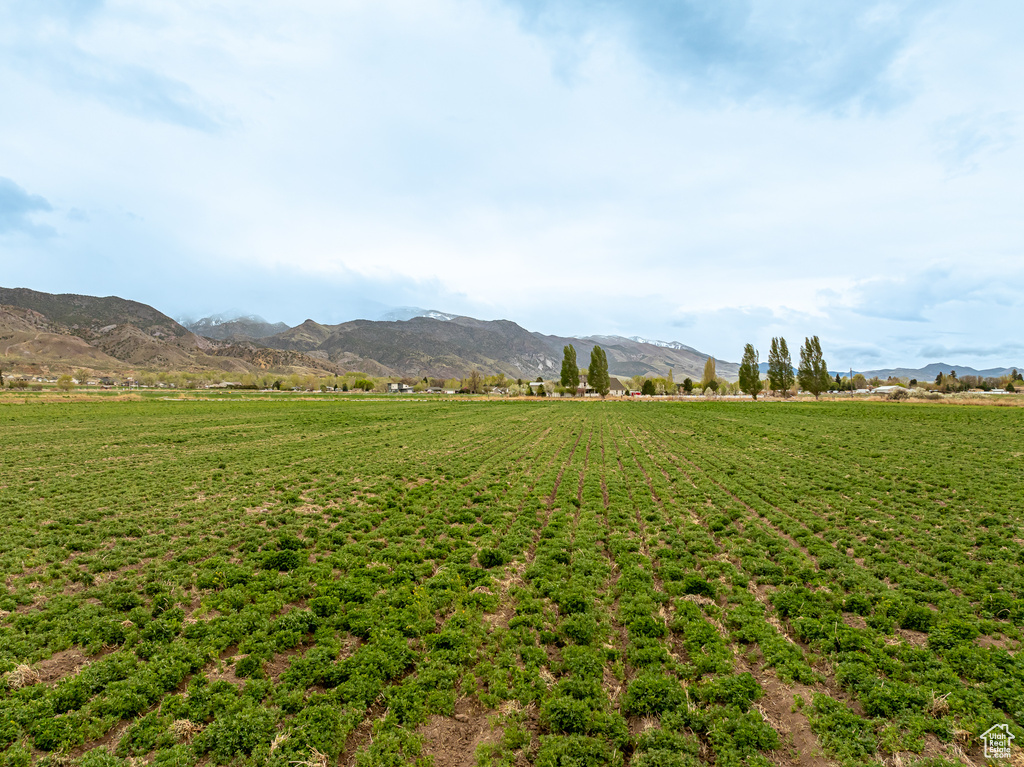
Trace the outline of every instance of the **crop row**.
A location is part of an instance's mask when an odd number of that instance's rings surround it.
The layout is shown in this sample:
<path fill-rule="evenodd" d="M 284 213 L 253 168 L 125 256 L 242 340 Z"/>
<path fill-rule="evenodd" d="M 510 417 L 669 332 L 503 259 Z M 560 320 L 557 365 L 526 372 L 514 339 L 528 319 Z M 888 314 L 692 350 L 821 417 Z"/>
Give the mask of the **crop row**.
<path fill-rule="evenodd" d="M 1024 664 L 1015 653 L 1024 615 L 1016 410 L 845 403 L 633 403 L 247 402 L 223 398 L 207 401 L 0 406 L 6 446 L 0 457 L 0 563 L 7 578 L 0 596 L 1 764 L 22 764 L 60 753 L 94 766 L 144 758 L 155 764 L 330 762 L 381 765 L 428 762 L 446 733 L 472 745 L 479 764 L 763 765 L 824 755 L 851 765 L 902 753 L 939 753 L 950 761 L 977 757 L 977 734 L 1002 721 L 1024 738 Z"/>

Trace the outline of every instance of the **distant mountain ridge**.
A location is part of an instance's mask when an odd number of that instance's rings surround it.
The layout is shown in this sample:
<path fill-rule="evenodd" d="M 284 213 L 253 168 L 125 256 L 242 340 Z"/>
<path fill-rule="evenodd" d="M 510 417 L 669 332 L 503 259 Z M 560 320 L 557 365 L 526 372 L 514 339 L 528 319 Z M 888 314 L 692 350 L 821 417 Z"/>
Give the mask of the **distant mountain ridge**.
<path fill-rule="evenodd" d="M 446 321 L 454 319 L 457 315 L 447 313 L 436 310 L 430 310 L 417 307 L 396 307 L 384 313 L 377 318 L 378 321 L 407 321 L 419 317 L 423 317 Z"/>
<path fill-rule="evenodd" d="M 150 306 L 116 297 L 102 298 L 68 294 L 58 295 L 23 289 L 0 289 L 0 365 L 48 365 L 114 369 L 172 370 L 215 369 L 240 373 L 267 370 L 321 374 L 351 371 L 408 377 L 463 377 L 474 369 L 487 374 L 503 373 L 514 378 L 558 377 L 563 349 L 568 344 L 574 345 L 583 368 L 596 344 L 607 352 L 610 372 L 616 376 L 665 375 L 672 368 L 677 379 L 700 377 L 707 355 L 681 344 L 656 345 L 618 336 L 571 338 L 533 333 L 508 320 L 487 321 L 408 306 L 397 310 L 399 316 L 417 314 L 407 319 L 379 321 L 359 320 L 329 326 L 309 319 L 294 327 L 265 321 L 261 316 L 227 313 L 179 323 Z M 736 363 L 718 362 L 719 375 L 736 378 Z"/>
<path fill-rule="evenodd" d="M 0 364 L 7 370 L 18 367 L 41 371 L 44 367 L 65 370 L 75 367 L 106 371 L 149 370 L 185 371 L 218 369 L 230 374 L 241 374 L 274 368 L 287 372 L 322 373 L 339 372 L 330 363 L 308 355 L 294 354 L 286 355 L 270 350 L 260 356 L 246 346 L 227 343 L 200 336 L 151 306 L 117 297 L 99 297 L 71 294 L 51 294 L 23 288 L 0 288 Z"/>
<path fill-rule="evenodd" d="M 272 323 L 257 315 L 239 315 L 231 313 L 225 313 L 195 320 L 183 319 L 178 322 L 197 335 L 217 340 L 256 340 L 283 332 L 288 329 L 288 325 L 282 322 Z"/>
<path fill-rule="evenodd" d="M 71 294 L 56 295 L 22 288 L 0 288 L 0 364 L 4 369 L 54 366 L 63 370 L 76 366 L 115 370 L 177 370 L 219 369 L 232 374 L 261 371 L 320 375 L 354 371 L 375 375 L 442 378 L 463 377 L 474 369 L 486 374 L 502 373 L 516 379 L 558 379 L 564 346 L 574 345 L 580 367 L 586 367 L 593 348 L 599 344 L 607 354 L 610 374 L 622 377 L 638 375 L 665 376 L 671 368 L 676 381 L 701 378 L 708 355 L 682 343 L 607 335 L 565 337 L 532 332 L 509 320 L 485 320 L 405 306 L 388 313 L 407 318 L 391 320 L 357 320 L 331 325 L 308 319 L 295 327 L 268 322 L 261 316 L 227 313 L 178 322 L 150 306 L 113 296 L 104 298 Z M 999 377 L 1013 368 L 981 369 L 935 363 L 922 368 L 863 371 L 866 376 L 932 379 L 940 372 Z M 717 359 L 717 374 L 732 381 L 738 377 L 738 364 Z"/>
<path fill-rule="evenodd" d="M 646 339 L 639 336 L 632 336 L 628 339 L 638 343 L 639 343 L 680 350 L 696 351 L 698 350 L 676 341 L 667 342 L 658 340 Z"/>
<path fill-rule="evenodd" d="M 920 381 L 934 380 L 939 374 L 948 375 L 954 371 L 960 377 L 967 375 L 985 378 L 990 377 L 996 378 L 1010 374 L 1013 370 L 1024 371 L 1024 366 L 1000 368 L 993 368 L 978 370 L 968 366 L 952 365 L 945 363 L 932 363 L 920 368 L 896 368 L 862 371 L 866 378 L 878 377 L 884 379 L 889 377 L 900 378 L 915 378 Z"/>
<path fill-rule="evenodd" d="M 920 368 L 894 368 L 871 370 L 830 370 L 830 375 L 846 376 L 860 374 L 869 379 L 876 377 L 883 380 L 890 378 L 905 378 L 909 380 L 915 379 L 922 382 L 933 381 L 939 374 L 948 375 L 955 372 L 958 377 L 969 376 L 975 376 L 983 378 L 999 378 L 1010 374 L 1015 370 L 1024 372 L 1024 366 L 991 368 L 979 370 L 968 366 L 952 365 L 945 363 L 932 363 Z M 762 374 L 767 374 L 768 368 L 768 362 L 761 362 L 759 368 Z"/>
<path fill-rule="evenodd" d="M 450 319 L 442 320 L 420 316 L 398 321 L 357 320 L 335 325 L 325 325 L 309 320 L 280 334 L 261 339 L 261 343 L 269 347 L 324 354 L 329 361 L 343 367 L 387 374 L 417 377 L 460 377 L 475 369 L 488 373 L 503 373 L 513 378 L 558 377 L 564 346 L 571 344 L 576 348 L 580 366 L 585 368 L 594 345 L 601 345 L 607 353 L 610 372 L 615 375 L 665 375 L 671 367 L 678 381 L 686 377 L 700 377 L 707 355 L 680 344 L 677 348 L 647 344 L 616 336 L 597 336 L 582 338 L 550 336 L 528 331 L 509 320 L 484 321 L 450 314 Z M 739 372 L 736 363 L 720 362 L 717 369 L 722 376 L 734 378 Z"/>

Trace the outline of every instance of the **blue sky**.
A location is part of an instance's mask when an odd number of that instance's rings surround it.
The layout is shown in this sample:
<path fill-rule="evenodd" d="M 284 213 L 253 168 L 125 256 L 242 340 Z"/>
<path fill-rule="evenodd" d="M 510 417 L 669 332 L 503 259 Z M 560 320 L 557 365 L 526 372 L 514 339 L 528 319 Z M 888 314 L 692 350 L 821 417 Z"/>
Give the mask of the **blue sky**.
<path fill-rule="evenodd" d="M 863 369 L 939 361 L 980 367 L 1024 364 L 1024 218 L 1021 213 L 1024 53 L 1016 37 L 1024 18 L 1020 3 L 806 0 L 767 4 L 729 0 L 294 0 L 288 4 L 184 1 L 7 0 L 0 10 L 0 286 L 130 297 L 177 316 L 211 314 L 234 308 L 291 323 L 373 317 L 388 306 L 415 305 L 490 319 L 507 318 L 545 333 L 635 335 L 680 341 L 725 359 L 738 359 L 746 341 L 766 352 L 772 335 L 820 336 L 830 367 Z"/>

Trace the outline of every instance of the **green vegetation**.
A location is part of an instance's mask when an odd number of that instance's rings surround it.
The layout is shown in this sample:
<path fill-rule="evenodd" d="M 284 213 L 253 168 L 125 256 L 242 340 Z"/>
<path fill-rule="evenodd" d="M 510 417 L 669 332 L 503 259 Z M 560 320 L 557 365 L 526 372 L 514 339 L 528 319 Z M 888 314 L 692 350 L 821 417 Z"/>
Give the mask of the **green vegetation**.
<path fill-rule="evenodd" d="M 579 385 L 580 378 L 577 360 L 577 355 L 574 346 L 570 344 L 565 346 L 563 352 L 563 359 L 561 368 L 560 381 L 561 386 L 574 395 Z"/>
<path fill-rule="evenodd" d="M 784 337 L 773 337 L 771 343 L 768 362 L 768 374 L 769 388 L 778 395 L 782 395 L 789 391 L 795 385 L 795 378 L 787 343 Z"/>
<path fill-rule="evenodd" d="M 604 350 L 599 346 L 595 346 L 591 353 L 590 364 L 588 370 L 588 384 L 602 397 L 607 396 L 610 390 L 610 380 L 607 356 Z"/>
<path fill-rule="evenodd" d="M 4 450 L 0 473 L 0 569 L 0 764 L 73 763 L 96 767 L 143 759 L 156 765 L 429 764 L 437 721 L 487 734 L 475 753 L 479 765 L 716 765 L 762 767 L 795 757 L 790 736 L 775 729 L 782 713 L 817 740 L 830 762 L 869 765 L 908 752 L 955 761 L 958 748 L 977 756 L 977 736 L 999 722 L 1024 739 L 1024 655 L 1017 653 L 1024 623 L 1024 524 L 1019 517 L 1022 409 L 903 403 L 560 402 L 549 400 L 440 402 L 426 399 L 247 397 L 244 392 L 210 394 L 206 399 L 110 401 L 99 395 L 38 405 L 11 391 L 0 398 Z"/>
<path fill-rule="evenodd" d="M 823 358 L 820 342 L 817 335 L 806 339 L 800 350 L 800 361 L 797 372 L 797 380 L 801 389 L 814 395 L 817 400 L 822 393 L 829 390 L 832 385 L 832 381 L 827 368 L 827 364 Z"/>
<path fill-rule="evenodd" d="M 717 390 L 718 386 L 716 367 L 716 362 L 713 357 L 709 357 L 706 361 L 704 366 L 702 378 L 700 384 L 700 388 L 702 391 L 708 388 L 713 390 Z"/>
<path fill-rule="evenodd" d="M 742 391 L 756 400 L 763 387 L 763 383 L 760 376 L 759 361 L 759 354 L 749 342 L 745 346 L 739 370 L 739 386 Z"/>

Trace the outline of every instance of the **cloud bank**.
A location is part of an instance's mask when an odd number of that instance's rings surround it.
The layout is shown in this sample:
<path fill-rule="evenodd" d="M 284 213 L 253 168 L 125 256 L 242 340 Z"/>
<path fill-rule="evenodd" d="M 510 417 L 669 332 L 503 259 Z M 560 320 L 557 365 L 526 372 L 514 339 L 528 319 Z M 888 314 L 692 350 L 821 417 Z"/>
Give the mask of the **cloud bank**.
<path fill-rule="evenodd" d="M 0 7 L 0 143 L 6 150 L 0 165 L 0 283 L 53 291 L 126 295 L 174 314 L 215 314 L 230 306 L 292 323 L 374 316 L 385 306 L 415 305 L 490 319 L 512 319 L 531 329 L 568 335 L 613 333 L 677 340 L 725 359 L 737 359 L 747 341 L 765 351 L 773 335 L 821 337 L 828 361 L 839 369 L 922 364 L 944 349 L 972 366 L 1019 363 L 1015 319 L 1024 309 L 1024 225 L 1018 204 L 1024 157 L 1020 142 L 1019 76 L 1024 59 L 1015 36 L 1024 8 L 1001 0 L 983 8 L 957 0 L 765 4 L 556 0 L 296 0 L 287 7 L 225 0 L 202 4 L 16 0 Z"/>

